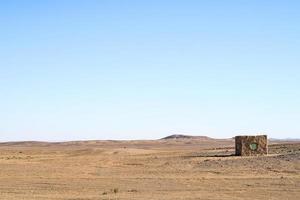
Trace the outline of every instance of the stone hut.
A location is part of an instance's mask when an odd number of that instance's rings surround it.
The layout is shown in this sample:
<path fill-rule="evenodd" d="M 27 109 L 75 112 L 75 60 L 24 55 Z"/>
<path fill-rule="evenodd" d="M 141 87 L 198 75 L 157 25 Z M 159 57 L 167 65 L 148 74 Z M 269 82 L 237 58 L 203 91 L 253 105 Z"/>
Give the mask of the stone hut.
<path fill-rule="evenodd" d="M 236 136 L 235 139 L 235 151 L 237 156 L 249 156 L 260 155 L 264 155 L 268 154 L 268 144 L 267 135 L 258 135 L 256 136 Z"/>

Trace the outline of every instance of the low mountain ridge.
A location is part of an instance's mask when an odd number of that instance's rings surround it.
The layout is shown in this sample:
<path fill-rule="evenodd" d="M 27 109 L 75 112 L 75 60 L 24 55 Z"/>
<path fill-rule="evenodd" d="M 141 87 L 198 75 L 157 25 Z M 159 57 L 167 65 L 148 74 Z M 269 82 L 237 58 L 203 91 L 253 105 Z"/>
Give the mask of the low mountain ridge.
<path fill-rule="evenodd" d="M 199 139 L 208 140 L 212 140 L 214 139 L 206 136 L 194 136 L 179 134 L 172 134 L 174 135 L 170 135 L 160 139 L 164 140 L 179 139 Z"/>

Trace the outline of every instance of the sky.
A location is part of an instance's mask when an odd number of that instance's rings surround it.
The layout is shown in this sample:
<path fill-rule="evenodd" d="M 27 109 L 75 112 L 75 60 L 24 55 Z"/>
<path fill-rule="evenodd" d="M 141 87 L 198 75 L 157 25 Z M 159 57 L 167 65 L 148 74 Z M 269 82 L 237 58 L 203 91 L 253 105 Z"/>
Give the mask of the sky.
<path fill-rule="evenodd" d="M 263 133 L 274 138 L 300 138 L 300 2 L 296 0 L 250 0 L 208 0 L 153 0 L 149 1 L 127 0 L 86 0 L 51 0 L 37 1 L 0 0 L 0 141 L 13 141 L 30 140 L 53 141 L 107 139 L 156 139 L 172 134 L 205 135 L 217 138 L 225 138 L 243 134 L 254 134 Z"/>

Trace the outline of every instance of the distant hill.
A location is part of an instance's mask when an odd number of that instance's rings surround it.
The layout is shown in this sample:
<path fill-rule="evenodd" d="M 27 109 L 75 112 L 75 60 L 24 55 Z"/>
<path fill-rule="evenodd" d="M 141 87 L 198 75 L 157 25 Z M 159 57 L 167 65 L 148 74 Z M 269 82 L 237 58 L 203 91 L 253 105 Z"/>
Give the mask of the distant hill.
<path fill-rule="evenodd" d="M 206 136 L 194 136 L 179 134 L 172 134 L 174 135 L 170 135 L 166 137 L 160 139 L 165 140 L 180 139 L 197 139 L 208 140 L 212 140 L 214 139 Z"/>
<path fill-rule="evenodd" d="M 205 141 L 210 140 L 216 140 L 214 141 L 221 140 L 234 140 L 235 137 L 230 138 L 226 138 L 220 139 L 212 138 L 205 136 L 195 136 L 180 134 L 173 134 L 160 139 L 161 140 L 181 140 L 186 139 L 203 140 Z M 283 139 L 269 138 L 268 140 L 272 143 L 282 143 L 296 142 L 300 142 L 300 139 L 296 138 L 289 138 Z"/>
<path fill-rule="evenodd" d="M 283 141 L 290 142 L 300 142 L 300 139 L 298 138 L 286 138 L 282 139 L 274 138 L 269 138 L 269 141 L 273 141 L 274 142 L 278 141 L 285 142 Z"/>

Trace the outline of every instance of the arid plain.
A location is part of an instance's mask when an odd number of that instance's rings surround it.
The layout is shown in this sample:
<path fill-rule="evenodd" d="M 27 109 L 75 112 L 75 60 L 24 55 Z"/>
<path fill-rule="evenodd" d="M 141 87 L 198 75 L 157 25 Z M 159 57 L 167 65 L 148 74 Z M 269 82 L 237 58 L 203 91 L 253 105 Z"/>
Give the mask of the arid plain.
<path fill-rule="evenodd" d="M 144 199 L 167 200 L 180 199 L 184 200 L 201 199 L 232 199 L 249 200 L 258 199 L 271 200 L 300 199 L 300 143 L 296 141 L 275 141 L 269 143 L 269 155 L 256 157 L 240 157 L 234 156 L 234 141 L 230 139 L 218 140 L 205 137 L 168 139 L 145 141 L 86 141 L 55 143 L 31 142 L 0 143 L 0 199 L 15 200 L 59 199 L 74 200 Z"/>

